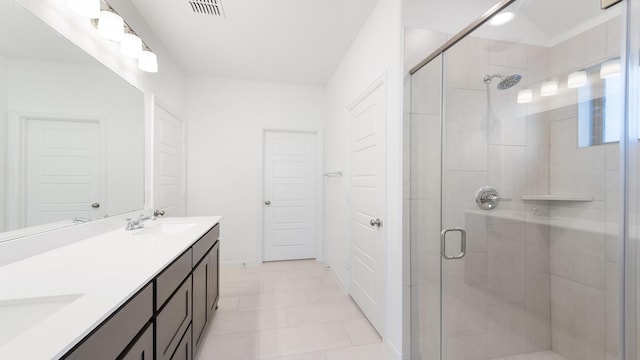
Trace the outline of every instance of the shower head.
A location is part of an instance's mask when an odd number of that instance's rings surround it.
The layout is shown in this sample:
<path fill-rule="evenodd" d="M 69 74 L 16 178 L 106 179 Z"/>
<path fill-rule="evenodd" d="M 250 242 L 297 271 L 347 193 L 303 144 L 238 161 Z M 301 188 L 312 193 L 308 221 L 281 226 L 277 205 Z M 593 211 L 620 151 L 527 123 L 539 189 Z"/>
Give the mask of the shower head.
<path fill-rule="evenodd" d="M 500 90 L 505 90 L 510 88 L 514 86 L 519 83 L 522 78 L 521 74 L 515 74 L 506 76 L 498 74 L 492 75 L 485 75 L 483 78 L 483 82 L 487 85 L 491 83 L 494 78 L 498 78 L 501 80 L 496 87 Z"/>

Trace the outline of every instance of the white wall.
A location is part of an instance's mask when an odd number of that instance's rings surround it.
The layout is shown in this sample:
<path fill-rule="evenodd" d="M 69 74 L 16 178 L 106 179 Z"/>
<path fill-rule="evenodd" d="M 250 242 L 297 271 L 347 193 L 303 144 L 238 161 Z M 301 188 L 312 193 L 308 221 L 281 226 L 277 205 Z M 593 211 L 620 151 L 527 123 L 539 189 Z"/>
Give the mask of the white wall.
<path fill-rule="evenodd" d="M 7 65 L 6 58 L 0 55 L 0 134 L 7 134 L 7 92 L 8 88 L 7 83 L 8 70 Z M 6 136 L 0 136 L 0 204 L 6 204 L 6 192 L 1 190 L 6 188 L 6 151 L 7 141 Z M 6 230 L 6 206 L 0 206 L 0 232 Z"/>
<path fill-rule="evenodd" d="M 188 109 L 187 154 L 187 216 L 210 215 L 222 215 L 224 224 L 221 231 L 222 244 L 221 254 L 224 263 L 255 263 L 261 260 L 262 222 L 263 199 L 262 192 L 263 129 L 290 129 L 322 131 L 326 117 L 325 95 L 322 87 L 218 78 L 190 78 L 187 85 Z"/>
<path fill-rule="evenodd" d="M 387 279 L 386 320 L 383 336 L 388 347 L 400 358 L 402 351 L 403 262 L 402 219 L 402 107 L 402 50 L 401 3 L 389 0 L 380 1 L 329 82 L 326 90 L 329 114 L 326 133 L 325 162 L 325 169 L 346 169 L 348 154 L 346 133 L 348 125 L 348 115 L 347 106 L 366 90 L 374 81 L 382 76 L 386 78 L 387 96 L 387 155 L 386 162 L 387 172 L 386 187 L 387 205 L 383 220 L 385 224 L 384 228 L 387 244 Z M 343 284 L 347 282 L 348 242 L 347 230 L 348 218 L 348 206 L 347 201 L 348 181 L 346 177 L 325 182 L 325 252 L 327 261 Z"/>

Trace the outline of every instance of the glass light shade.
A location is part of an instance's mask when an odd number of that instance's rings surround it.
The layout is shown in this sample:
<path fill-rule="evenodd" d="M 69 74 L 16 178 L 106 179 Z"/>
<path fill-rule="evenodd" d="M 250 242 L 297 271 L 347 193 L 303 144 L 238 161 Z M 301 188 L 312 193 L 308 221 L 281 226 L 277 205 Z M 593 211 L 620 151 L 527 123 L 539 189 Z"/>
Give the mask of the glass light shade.
<path fill-rule="evenodd" d="M 576 71 L 569 74 L 567 84 L 568 88 L 577 88 L 586 85 L 588 81 L 587 79 L 587 75 L 586 71 Z"/>
<path fill-rule="evenodd" d="M 134 59 L 138 59 L 142 52 L 142 41 L 137 35 L 129 33 L 125 33 L 120 44 L 121 53 L 126 56 Z"/>
<path fill-rule="evenodd" d="M 523 89 L 518 92 L 517 102 L 520 103 L 528 103 L 532 101 L 533 97 L 533 91 L 530 89 Z"/>
<path fill-rule="evenodd" d="M 556 95 L 558 92 L 558 82 L 555 80 L 550 80 L 552 81 L 547 81 L 542 83 L 540 93 L 541 96 L 549 96 Z"/>
<path fill-rule="evenodd" d="M 617 76 L 620 74 L 621 67 L 620 60 L 618 59 L 614 59 L 606 62 L 601 65 L 600 74 L 600 78 L 604 79 L 612 77 Z"/>
<path fill-rule="evenodd" d="M 113 12 L 109 11 L 101 11 L 98 23 L 98 31 L 101 35 L 110 40 L 115 41 L 121 41 L 123 37 L 124 33 L 124 22 L 122 18 L 117 14 Z"/>
<path fill-rule="evenodd" d="M 97 19 L 100 15 L 100 0 L 68 0 L 68 5 L 71 10 L 84 17 L 92 19 Z"/>
<path fill-rule="evenodd" d="M 514 13 L 510 12 L 503 12 L 494 16 L 489 20 L 489 24 L 493 26 L 499 26 L 507 23 L 511 21 L 514 17 Z"/>
<path fill-rule="evenodd" d="M 147 50 L 143 50 L 138 60 L 138 66 L 140 70 L 147 72 L 154 73 L 158 72 L 158 68 L 157 57 L 153 52 Z"/>

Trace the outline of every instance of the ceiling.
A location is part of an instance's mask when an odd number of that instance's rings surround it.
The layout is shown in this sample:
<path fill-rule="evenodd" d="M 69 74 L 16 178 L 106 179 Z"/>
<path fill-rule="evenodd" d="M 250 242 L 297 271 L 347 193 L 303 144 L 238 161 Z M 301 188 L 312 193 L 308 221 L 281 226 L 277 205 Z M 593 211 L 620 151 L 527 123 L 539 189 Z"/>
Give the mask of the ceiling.
<path fill-rule="evenodd" d="M 495 27 L 486 25 L 476 31 L 475 35 L 487 38 L 527 43 L 544 46 L 552 46 L 572 36 L 620 14 L 622 6 L 618 5 L 606 11 L 600 9 L 600 0 L 517 0 L 505 10 L 515 13 L 516 17 L 506 25 Z M 404 0 L 404 14 L 406 26 L 429 29 L 450 34 L 454 34 L 460 31 L 500 1 L 497 0 Z"/>
<path fill-rule="evenodd" d="M 187 74 L 191 76 L 203 75 L 320 85 L 326 85 L 360 30 L 379 0 L 284 0 L 268 1 L 246 0 L 222 0 L 226 18 L 194 13 L 187 0 L 166 1 L 148 0 L 132 0 L 132 2 Z"/>

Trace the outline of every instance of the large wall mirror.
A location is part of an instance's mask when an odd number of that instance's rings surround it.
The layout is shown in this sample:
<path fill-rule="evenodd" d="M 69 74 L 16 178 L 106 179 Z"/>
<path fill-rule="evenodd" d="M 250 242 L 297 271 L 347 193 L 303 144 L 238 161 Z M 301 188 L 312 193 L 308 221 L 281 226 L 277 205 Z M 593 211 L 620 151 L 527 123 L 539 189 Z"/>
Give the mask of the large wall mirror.
<path fill-rule="evenodd" d="M 144 208 L 144 94 L 104 66 L 24 9 L 11 0 L 0 0 L 0 241 L 26 233 L 18 230 L 28 228 L 28 233 L 70 225 Z"/>

